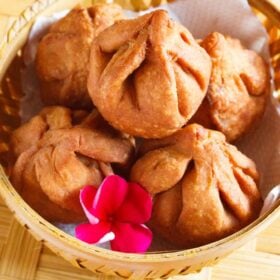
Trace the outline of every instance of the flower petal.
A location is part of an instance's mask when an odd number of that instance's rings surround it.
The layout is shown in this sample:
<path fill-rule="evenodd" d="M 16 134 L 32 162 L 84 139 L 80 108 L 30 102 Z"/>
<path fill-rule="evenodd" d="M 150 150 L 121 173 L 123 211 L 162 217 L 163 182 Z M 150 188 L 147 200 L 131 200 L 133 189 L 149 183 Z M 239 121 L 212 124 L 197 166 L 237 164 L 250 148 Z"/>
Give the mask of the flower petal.
<path fill-rule="evenodd" d="M 99 221 L 99 219 L 93 215 L 93 202 L 97 192 L 97 190 L 95 187 L 91 186 L 85 186 L 80 192 L 80 202 L 85 213 L 88 219 L 91 224 L 97 224 Z"/>
<path fill-rule="evenodd" d="M 94 243 L 98 243 L 107 233 L 111 231 L 111 227 L 110 223 L 104 222 L 99 222 L 101 223 L 93 224 L 88 224 L 90 223 L 82 224 L 78 225 L 75 229 L 75 234 L 77 238 L 87 243 L 94 244 Z"/>
<path fill-rule="evenodd" d="M 152 232 L 144 225 L 140 225 L 125 223 L 115 223 L 112 228 L 112 230 L 115 234 L 115 239 L 111 241 L 111 249 L 117 251 L 129 253 L 142 253 L 146 252 L 150 245 L 152 240 Z"/>
<path fill-rule="evenodd" d="M 142 224 L 146 222 L 150 219 L 152 211 L 152 198 L 148 192 L 143 188 L 139 185 L 135 183 L 128 183 L 128 192 L 126 196 L 125 200 L 121 206 L 118 210 L 115 216 L 117 221 L 127 223 Z"/>
<path fill-rule="evenodd" d="M 106 220 L 110 219 L 123 203 L 127 193 L 128 185 L 126 181 L 120 177 L 116 175 L 112 175 L 105 178 L 100 186 L 97 191 L 94 201 L 93 206 L 94 216 L 102 220 Z"/>

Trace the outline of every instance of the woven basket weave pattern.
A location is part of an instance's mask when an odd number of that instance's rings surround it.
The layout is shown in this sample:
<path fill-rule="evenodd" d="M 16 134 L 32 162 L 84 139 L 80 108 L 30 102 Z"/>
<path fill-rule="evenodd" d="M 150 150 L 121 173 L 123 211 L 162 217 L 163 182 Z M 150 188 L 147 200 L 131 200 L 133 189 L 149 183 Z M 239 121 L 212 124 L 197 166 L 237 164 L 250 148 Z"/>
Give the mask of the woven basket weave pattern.
<path fill-rule="evenodd" d="M 22 225 L 34 235 L 36 239 L 51 248 L 54 252 L 68 260 L 75 266 L 81 268 L 87 268 L 96 273 L 102 273 L 127 278 L 166 278 L 179 274 L 183 275 L 198 271 L 202 268 L 216 263 L 231 251 L 225 247 L 217 254 L 210 255 L 211 251 L 201 256 L 200 260 L 195 264 L 191 262 L 191 257 L 200 254 L 199 250 L 189 250 L 177 255 L 159 254 L 149 258 L 147 268 L 143 269 L 141 264 L 146 262 L 135 256 L 126 256 L 122 254 L 106 251 L 92 246 L 85 254 L 86 246 L 61 232 L 41 218 L 22 201 L 10 184 L 2 168 L 0 174 L 1 192 L 6 202 Z M 21 13 L 11 26 L 0 44 L 0 70 L 5 69 L 12 56 L 18 53 L 2 79 L 0 91 L 0 160 L 8 172 L 8 146 L 9 136 L 12 130 L 20 124 L 19 110 L 19 101 L 22 96 L 20 88 L 19 72 L 21 67 L 21 53 L 16 51 L 22 47 L 23 41 L 18 42 L 18 34 L 26 32 L 38 14 L 53 6 L 54 11 L 57 7 L 71 7 L 80 1 L 70 0 L 37 0 Z M 276 8 L 268 0 L 249 0 L 250 4 L 254 7 L 267 29 L 270 36 L 270 43 L 272 63 L 276 71 L 280 68 L 280 15 Z M 232 239 L 233 247 L 243 244 L 246 240 L 250 239 L 249 232 L 258 231 L 277 216 L 280 211 L 279 207 L 276 211 L 270 213 L 266 221 L 262 220 L 258 229 L 249 228 L 241 239 L 241 234 L 237 235 Z M 163 1 L 142 0 L 140 1 L 116 0 L 127 8 L 143 9 L 153 5 L 159 4 Z M 276 94 L 280 93 L 280 75 L 275 74 Z M 122 265 L 125 262 L 130 263 L 133 268 L 129 269 Z M 110 255 L 115 259 L 120 260 L 121 263 L 110 261 Z M 86 5 L 95 2 L 107 2 L 105 1 L 84 1 Z M 168 261 L 170 265 L 163 265 L 164 261 Z M 0 77 L 5 73 L 1 70 Z"/>

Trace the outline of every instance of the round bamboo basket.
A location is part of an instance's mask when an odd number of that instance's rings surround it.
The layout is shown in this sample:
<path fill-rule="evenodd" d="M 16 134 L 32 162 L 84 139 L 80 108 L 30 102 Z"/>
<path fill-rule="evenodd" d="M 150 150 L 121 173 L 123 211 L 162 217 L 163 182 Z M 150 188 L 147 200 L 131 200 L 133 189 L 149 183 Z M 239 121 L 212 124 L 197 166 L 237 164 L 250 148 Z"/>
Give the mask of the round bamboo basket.
<path fill-rule="evenodd" d="M 0 193 L 8 206 L 19 221 L 25 227 L 39 240 L 75 266 L 91 270 L 96 273 L 118 276 L 124 278 L 142 279 L 149 278 L 166 278 L 176 275 L 184 275 L 198 271 L 207 266 L 213 265 L 224 257 L 250 240 L 280 215 L 280 201 L 267 213 L 242 230 L 228 237 L 213 243 L 198 248 L 173 252 L 149 253 L 143 255 L 135 254 L 125 254 L 104 249 L 84 243 L 70 236 L 49 223 L 29 207 L 18 194 L 10 183 L 5 173 L 8 159 L 8 144 L 10 132 L 20 124 L 19 109 L 19 101 L 21 97 L 19 73 L 22 62 L 20 51 L 26 41 L 30 27 L 38 15 L 46 15 L 64 9 L 71 8 L 81 2 L 85 5 L 100 1 L 58 0 L 34 0 L 34 4 L 26 9 L 15 21 L 0 44 L 0 79 L 1 83 L 0 92 L 0 160 Z M 280 75 L 278 70 L 280 66 L 280 12 L 275 5 L 275 1 L 261 0 L 250 0 L 249 2 L 267 29 L 270 39 L 271 59 L 275 72 L 276 98 L 280 99 Z M 126 8 L 135 9 L 144 9 L 152 5 L 156 5 L 167 1 L 155 0 L 116 0 Z"/>

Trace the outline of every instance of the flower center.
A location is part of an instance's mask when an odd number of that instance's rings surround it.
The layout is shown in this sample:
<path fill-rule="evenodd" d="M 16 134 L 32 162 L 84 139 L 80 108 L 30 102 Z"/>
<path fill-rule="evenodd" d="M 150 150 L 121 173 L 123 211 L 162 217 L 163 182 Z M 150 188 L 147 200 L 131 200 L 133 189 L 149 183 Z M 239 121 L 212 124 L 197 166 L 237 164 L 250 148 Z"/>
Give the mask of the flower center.
<path fill-rule="evenodd" d="M 113 222 L 114 220 L 114 216 L 112 215 L 107 217 L 108 221 L 109 222 Z"/>

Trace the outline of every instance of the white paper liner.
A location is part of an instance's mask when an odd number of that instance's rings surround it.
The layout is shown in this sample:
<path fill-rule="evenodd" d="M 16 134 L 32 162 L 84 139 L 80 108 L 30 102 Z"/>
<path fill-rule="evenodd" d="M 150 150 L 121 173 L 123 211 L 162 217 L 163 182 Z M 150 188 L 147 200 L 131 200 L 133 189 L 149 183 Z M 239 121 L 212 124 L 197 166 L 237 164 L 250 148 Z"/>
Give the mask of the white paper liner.
<path fill-rule="evenodd" d="M 194 0 L 178 0 L 170 4 L 155 8 L 139 13 L 127 11 L 126 15 L 130 18 L 159 8 L 167 10 L 173 19 L 179 21 L 191 31 L 195 38 L 203 38 L 208 34 L 214 31 L 217 31 L 239 39 L 248 48 L 257 51 L 269 64 L 268 37 L 264 27 L 253 13 L 246 0 L 202 0 L 198 1 Z M 256 162 L 259 171 L 261 175 L 260 188 L 264 200 L 264 204 L 261 215 L 270 209 L 280 197 L 280 185 L 276 186 L 280 181 L 280 117 L 278 113 L 272 98 L 273 94 L 271 94 L 271 98 L 268 103 L 264 116 L 258 128 L 237 143 L 239 149 Z M 24 60 L 26 68 L 23 74 L 23 84 L 22 85 L 25 96 L 22 100 L 21 107 L 21 112 L 22 122 L 25 122 L 35 114 L 40 111 L 42 104 L 39 97 L 39 89 L 34 67 L 34 62 L 37 46 L 40 39 L 43 35 L 47 33 L 49 26 L 64 16 L 69 11 L 63 11 L 48 17 L 38 17 L 30 31 L 28 42 L 24 54 Z M 172 249 L 169 245 L 157 239 L 156 244 L 149 249 L 165 250 Z M 56 224 L 59 228 L 74 236 L 74 224 Z M 109 248 L 108 242 L 100 245 L 105 248 Z"/>

